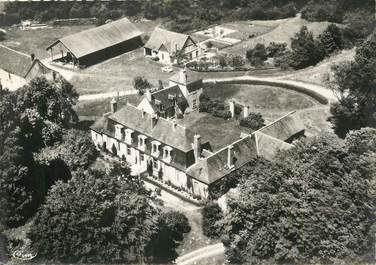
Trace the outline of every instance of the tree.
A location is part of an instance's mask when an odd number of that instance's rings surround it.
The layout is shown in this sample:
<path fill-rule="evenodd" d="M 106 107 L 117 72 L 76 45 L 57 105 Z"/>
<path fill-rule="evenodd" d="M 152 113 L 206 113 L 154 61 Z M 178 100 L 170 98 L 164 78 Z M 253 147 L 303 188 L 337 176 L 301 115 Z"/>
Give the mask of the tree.
<path fill-rule="evenodd" d="M 310 0 L 305 6 L 302 11 L 302 17 L 310 21 L 323 21 L 338 22 L 342 22 L 343 10 L 341 7 L 340 1 L 334 0 Z"/>
<path fill-rule="evenodd" d="M 312 261 L 326 263 L 339 259 L 360 260 L 371 247 L 369 232 L 375 216 L 372 207 L 375 197 L 373 192 L 374 186 L 371 181 L 375 176 L 374 158 L 376 153 L 366 155 L 365 159 L 351 154 L 348 146 L 335 136 L 326 134 L 319 137 L 313 137 L 297 143 L 295 147 L 280 153 L 273 162 L 264 161 L 251 167 L 243 177 L 239 189 L 238 196 L 230 199 L 228 204 L 229 212 L 225 218 L 223 231 L 226 231 L 223 237 L 227 256 L 231 262 L 253 262 L 262 260 L 270 263 L 308 263 Z M 362 163 L 362 167 L 354 167 L 354 164 Z M 368 171 L 359 170 L 367 167 Z"/>
<path fill-rule="evenodd" d="M 255 131 L 265 126 L 265 121 L 260 113 L 257 113 L 251 112 L 248 117 L 240 119 L 240 126 L 246 127 L 252 129 L 250 130 Z"/>
<path fill-rule="evenodd" d="M 67 165 L 72 172 L 88 169 L 89 165 L 98 157 L 98 152 L 89 136 L 88 136 L 86 132 L 74 129 L 70 129 L 64 134 L 62 138 L 62 142 L 58 142 L 53 146 L 47 147 L 43 149 L 37 154 L 36 159 L 40 163 L 48 165 L 52 161 L 59 159 L 63 160 Z"/>
<path fill-rule="evenodd" d="M 157 225 L 160 211 L 156 201 L 151 193 L 143 186 L 143 182 L 137 177 L 121 177 L 112 175 L 113 170 L 107 174 L 101 171 L 90 170 L 85 172 L 80 171 L 67 183 L 59 182 L 53 186 L 46 199 L 36 216 L 34 224 L 31 229 L 29 236 L 40 255 L 53 260 L 67 260 L 87 262 L 121 262 L 138 260 L 140 262 L 144 260 L 146 247 L 157 232 Z"/>
<path fill-rule="evenodd" d="M 334 52 L 343 49 L 344 47 L 343 35 L 340 28 L 336 25 L 331 23 L 321 35 L 319 35 L 319 40 L 323 45 L 325 49 L 326 53 L 327 56 L 331 55 Z"/>
<path fill-rule="evenodd" d="M 267 54 L 266 49 L 264 44 L 258 43 L 257 43 L 255 47 L 253 49 L 249 49 L 246 54 L 246 56 L 251 65 L 256 66 L 261 66 L 267 58 Z"/>
<path fill-rule="evenodd" d="M 177 65 L 181 65 L 186 61 L 189 59 L 187 54 L 183 52 L 185 51 L 181 49 L 175 49 L 171 54 L 171 58 Z"/>
<path fill-rule="evenodd" d="M 176 250 L 184 238 L 184 234 L 190 232 L 191 228 L 188 221 L 187 217 L 183 213 L 175 211 L 169 211 L 161 214 L 158 224 L 159 229 L 158 232 L 153 239 L 148 247 L 151 255 L 154 257 L 154 262 L 161 263 L 165 263 L 170 262 L 174 260 L 178 257 Z"/>
<path fill-rule="evenodd" d="M 2 31 L 0 31 L 0 41 L 1 41 L 5 40 L 6 36 L 5 38 L 5 33 Z"/>
<path fill-rule="evenodd" d="M 245 62 L 242 56 L 236 55 L 232 55 L 234 56 L 229 56 L 227 57 L 229 61 L 228 64 L 229 65 L 235 68 L 235 69 L 239 68 L 245 64 Z"/>
<path fill-rule="evenodd" d="M 291 40 L 291 49 L 292 47 L 291 61 L 290 63 L 293 68 L 297 69 L 301 69 L 309 66 L 314 65 L 321 61 L 325 55 L 324 50 L 320 42 L 314 40 L 312 32 L 309 32 L 306 26 L 303 26 L 299 32 L 295 34 L 295 35 Z"/>
<path fill-rule="evenodd" d="M 146 90 L 151 88 L 151 85 L 147 79 L 140 76 L 138 76 L 133 79 L 133 85 L 136 90 L 137 90 L 140 95 L 142 95 L 144 94 Z"/>
<path fill-rule="evenodd" d="M 20 113 L 24 112 L 28 109 L 35 109 L 41 118 L 62 125 L 67 126 L 69 122 L 76 122 L 78 119 L 77 115 L 73 108 L 73 106 L 78 102 L 78 94 L 75 90 L 72 85 L 63 79 L 59 79 L 55 81 L 50 81 L 43 77 L 37 77 L 28 84 L 16 91 L 17 97 L 17 108 Z"/>
<path fill-rule="evenodd" d="M 218 238 L 220 235 L 220 231 L 218 223 L 224 217 L 221 209 L 218 204 L 206 204 L 202 210 L 202 226 L 204 235 L 211 238 Z"/>
<path fill-rule="evenodd" d="M 376 91 L 374 88 L 376 84 L 376 36 L 374 34 L 357 49 L 354 61 L 340 64 L 333 67 L 334 79 L 331 86 L 338 99 L 337 103 L 332 104 L 331 109 L 331 117 L 329 118 L 337 135 L 344 138 L 350 130 L 356 130 L 365 127 L 376 127 Z"/>

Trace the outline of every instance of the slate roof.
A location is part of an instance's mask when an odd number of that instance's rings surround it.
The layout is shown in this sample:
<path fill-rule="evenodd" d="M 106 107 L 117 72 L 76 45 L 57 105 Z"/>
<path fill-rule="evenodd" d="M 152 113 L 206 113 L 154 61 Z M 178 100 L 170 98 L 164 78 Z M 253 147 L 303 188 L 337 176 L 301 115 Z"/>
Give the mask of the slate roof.
<path fill-rule="evenodd" d="M 178 85 L 176 85 L 163 89 L 159 90 L 153 93 L 152 94 L 152 99 L 157 100 L 163 105 L 165 109 L 167 109 L 171 107 L 174 107 L 174 101 L 169 99 L 169 95 L 172 95 L 176 97 L 176 99 L 187 101 L 180 89 Z"/>
<path fill-rule="evenodd" d="M 169 81 L 173 82 L 177 84 L 185 85 L 190 93 L 199 89 L 203 86 L 203 82 L 201 76 L 200 78 L 199 73 L 186 69 L 186 82 L 184 83 L 181 81 L 180 76 L 180 72 L 178 72 L 169 78 Z"/>
<path fill-rule="evenodd" d="M 291 144 L 285 142 L 281 139 L 288 139 L 305 129 L 304 128 L 299 118 L 295 114 L 295 112 L 291 112 L 278 120 L 247 136 L 235 142 L 202 160 L 188 168 L 187 174 L 207 184 L 211 184 L 229 174 L 230 172 L 239 168 L 250 161 L 258 155 L 270 160 L 274 157 L 279 150 L 285 150 L 291 148 Z M 233 155 L 236 159 L 236 161 L 233 168 L 229 168 L 227 165 L 228 146 L 233 146 Z M 272 135 L 265 134 L 265 132 L 269 133 Z"/>
<path fill-rule="evenodd" d="M 260 129 L 259 132 L 273 137 L 283 141 L 287 141 L 288 140 L 295 135 L 300 134 L 298 133 L 304 132 L 305 128 L 304 125 L 295 112 L 291 112 L 278 120 Z"/>
<path fill-rule="evenodd" d="M 253 134 L 248 136 L 231 144 L 233 157 L 236 158 L 236 161 L 233 168 L 229 168 L 227 164 L 228 154 L 228 146 L 222 149 L 210 156 L 200 161 L 192 166 L 187 170 L 187 174 L 199 180 L 204 183 L 209 184 L 213 183 L 228 174 L 235 169 L 239 168 L 248 162 L 252 159 L 257 157 L 257 151 L 255 137 Z"/>
<path fill-rule="evenodd" d="M 159 50 L 160 49 L 162 45 L 166 48 L 168 52 L 170 52 L 175 49 L 175 45 L 176 43 L 178 49 L 182 49 L 187 40 L 190 36 L 185 34 L 179 33 L 174 32 L 163 29 L 157 27 L 152 33 L 148 41 L 145 45 L 145 47 L 151 49 L 155 50 Z"/>
<path fill-rule="evenodd" d="M 0 46 L 0 68 L 12 74 L 19 76 L 23 78 L 25 77 L 32 64 L 31 58 L 28 56 L 18 52 L 12 50 L 2 46 Z"/>
<path fill-rule="evenodd" d="M 180 125 L 176 124 L 175 128 L 173 127 L 173 123 L 163 118 L 159 118 L 155 126 L 152 128 L 152 115 L 145 113 L 143 118 L 143 111 L 134 106 L 128 104 L 116 112 L 108 116 L 108 118 L 104 117 L 97 120 L 90 128 L 98 132 L 102 130 L 106 130 L 107 119 L 110 119 L 126 127 L 143 134 L 160 142 L 185 152 L 192 150 L 192 144 L 195 133 L 192 131 Z"/>
<path fill-rule="evenodd" d="M 292 145 L 287 143 L 283 141 L 270 136 L 259 132 L 255 132 L 255 135 L 257 143 L 257 147 L 258 155 L 265 158 L 266 159 L 271 160 L 276 155 L 278 151 L 282 150 L 286 150 L 292 147 Z"/>
<path fill-rule="evenodd" d="M 87 30 L 71 35 L 62 38 L 58 40 L 46 48 L 48 50 L 59 42 L 61 42 L 68 49 L 73 53 L 76 58 L 79 58 L 84 56 L 95 52 L 112 46 L 142 35 L 142 32 L 138 30 L 134 24 L 130 22 L 127 18 L 123 18 L 113 22 L 105 24 L 104 25 Z"/>

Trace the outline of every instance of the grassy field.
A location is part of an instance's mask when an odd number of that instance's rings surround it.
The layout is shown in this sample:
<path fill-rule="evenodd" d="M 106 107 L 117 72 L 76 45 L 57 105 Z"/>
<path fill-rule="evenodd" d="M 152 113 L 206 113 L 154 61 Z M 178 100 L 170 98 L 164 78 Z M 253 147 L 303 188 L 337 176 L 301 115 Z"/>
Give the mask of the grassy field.
<path fill-rule="evenodd" d="M 214 86 L 210 84 L 205 90 L 209 97 L 226 101 L 232 99 L 241 104 L 249 105 L 253 111 L 266 112 L 274 112 L 289 111 L 308 108 L 315 106 L 317 103 L 311 98 L 300 93 L 276 87 L 233 84 L 218 84 Z"/>
<path fill-rule="evenodd" d="M 211 146 L 214 151 L 218 150 L 240 138 L 240 134 L 242 130 L 237 120 L 225 120 L 221 118 L 215 117 L 210 114 L 206 113 L 196 113 L 198 112 L 186 115 L 182 120 L 176 121 L 180 124 L 201 135 L 204 140 L 210 141 Z"/>
<path fill-rule="evenodd" d="M 315 66 L 309 67 L 305 69 L 297 71 L 287 76 L 283 79 L 287 79 L 306 82 L 326 86 L 328 81 L 330 80 L 331 67 L 336 64 L 353 60 L 355 53 L 355 48 L 350 50 L 344 50 L 340 53 L 331 57 L 326 59 Z"/>
<path fill-rule="evenodd" d="M 263 116 L 267 123 L 274 121 L 290 111 L 297 110 L 297 111 L 305 126 L 308 134 L 316 134 L 323 131 L 331 130 L 330 125 L 327 121 L 329 114 L 329 106 L 325 106 L 320 104 L 309 96 L 293 91 L 287 90 L 282 88 L 263 86 L 218 84 L 215 86 L 210 86 L 205 90 L 212 99 L 228 100 L 233 99 L 239 103 L 249 105 L 252 112 L 260 112 Z M 224 137 L 230 137 L 228 134 Z"/>
<path fill-rule="evenodd" d="M 274 29 L 266 33 L 250 39 L 240 43 L 228 48 L 224 49 L 224 51 L 234 54 L 245 56 L 247 50 L 254 47 L 258 43 L 262 43 L 267 46 L 272 42 L 285 42 L 290 48 L 291 42 L 291 38 L 300 30 L 302 26 L 307 26 L 308 30 L 313 32 L 316 37 L 324 31 L 330 23 L 328 22 L 309 22 L 301 18 L 295 17 L 295 18 L 261 23 L 259 22 L 254 22 L 254 25 L 263 26 L 273 25 L 277 25 Z"/>
<path fill-rule="evenodd" d="M 276 25 L 258 24 L 257 22 L 251 21 L 234 21 L 236 22 L 231 22 L 220 25 L 226 28 L 236 30 L 238 31 L 227 35 L 226 36 L 226 37 L 238 39 L 243 40 L 248 40 L 250 36 L 257 36 L 268 33 L 274 29 L 275 29 Z"/>
<path fill-rule="evenodd" d="M 160 63 L 156 62 L 144 57 L 142 48 L 130 52 L 108 60 L 102 63 L 84 69 L 78 74 L 74 76 L 71 82 L 80 94 L 89 94 L 114 91 L 128 90 L 133 88 L 133 79 L 137 76 L 142 76 L 148 79 L 151 84 L 156 87 L 158 84 L 158 80 L 162 80 L 164 85 L 168 85 L 168 80 L 177 70 L 171 73 L 162 72 L 161 68 L 165 66 Z"/>
<path fill-rule="evenodd" d="M 7 28 L 6 39 L 0 43 L 4 45 L 19 51 L 29 54 L 33 53 L 37 56 L 35 57 L 43 59 L 49 56 L 48 50 L 47 52 L 45 48 L 56 40 L 64 36 L 72 34 L 94 27 L 94 25 L 82 25 L 80 26 L 71 26 L 55 27 L 39 29 L 27 30 L 23 30 L 16 28 Z"/>
<path fill-rule="evenodd" d="M 8 72 L 15 74 L 19 76 L 24 77 L 27 72 L 31 66 L 32 62 L 29 56 L 21 54 L 1 46 L 0 47 L 0 68 Z"/>

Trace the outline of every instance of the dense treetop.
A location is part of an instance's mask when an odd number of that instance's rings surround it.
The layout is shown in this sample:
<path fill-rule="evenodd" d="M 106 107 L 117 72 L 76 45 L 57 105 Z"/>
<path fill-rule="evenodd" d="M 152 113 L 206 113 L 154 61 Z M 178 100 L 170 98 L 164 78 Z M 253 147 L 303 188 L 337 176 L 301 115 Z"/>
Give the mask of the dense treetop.
<path fill-rule="evenodd" d="M 366 126 L 376 128 L 376 41 L 376 35 L 373 34 L 361 45 L 357 48 L 354 61 L 342 63 L 333 67 L 334 79 L 332 83 L 332 87 L 335 93 L 338 97 L 339 102 L 332 105 L 331 110 L 332 117 L 330 119 L 333 125 L 335 132 L 343 139 L 350 130 L 359 129 Z"/>
<path fill-rule="evenodd" d="M 239 196 L 232 199 L 229 204 L 230 209 L 225 218 L 223 239 L 228 257 L 232 262 L 256 262 L 261 261 L 283 263 L 332 262 L 337 259 L 360 260 L 371 249 L 371 227 L 374 221 L 374 211 L 372 206 L 375 201 L 374 183 L 376 155 L 374 145 L 376 137 L 376 129 L 364 129 L 349 135 L 345 142 L 332 135 L 325 135 L 311 138 L 299 143 L 293 148 L 280 154 L 274 162 L 260 162 L 246 170 L 245 166 L 243 180 L 239 187 Z"/>

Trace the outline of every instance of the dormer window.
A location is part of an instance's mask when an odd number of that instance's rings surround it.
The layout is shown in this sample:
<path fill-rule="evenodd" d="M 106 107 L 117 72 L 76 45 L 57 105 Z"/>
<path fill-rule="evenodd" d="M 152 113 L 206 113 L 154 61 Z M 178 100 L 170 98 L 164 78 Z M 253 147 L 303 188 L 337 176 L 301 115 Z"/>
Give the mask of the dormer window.
<path fill-rule="evenodd" d="M 174 149 L 169 146 L 165 146 L 163 149 L 163 159 L 168 162 L 171 162 L 172 154 L 172 150 Z"/>
<path fill-rule="evenodd" d="M 153 141 L 151 142 L 152 146 L 152 150 L 151 154 L 156 157 L 159 157 L 160 152 L 159 151 L 159 147 L 161 144 L 161 143 L 157 141 Z"/>
<path fill-rule="evenodd" d="M 132 145 L 132 135 L 134 132 L 133 130 L 129 129 L 125 129 L 125 142 L 130 145 L 131 143 Z"/>
<path fill-rule="evenodd" d="M 143 135 L 139 135 L 138 138 L 138 147 L 143 150 L 145 150 L 146 144 L 146 139 L 147 137 Z"/>
<path fill-rule="evenodd" d="M 115 127 L 115 138 L 121 141 L 125 140 L 124 139 L 124 126 L 119 124 L 117 124 L 113 127 Z"/>

